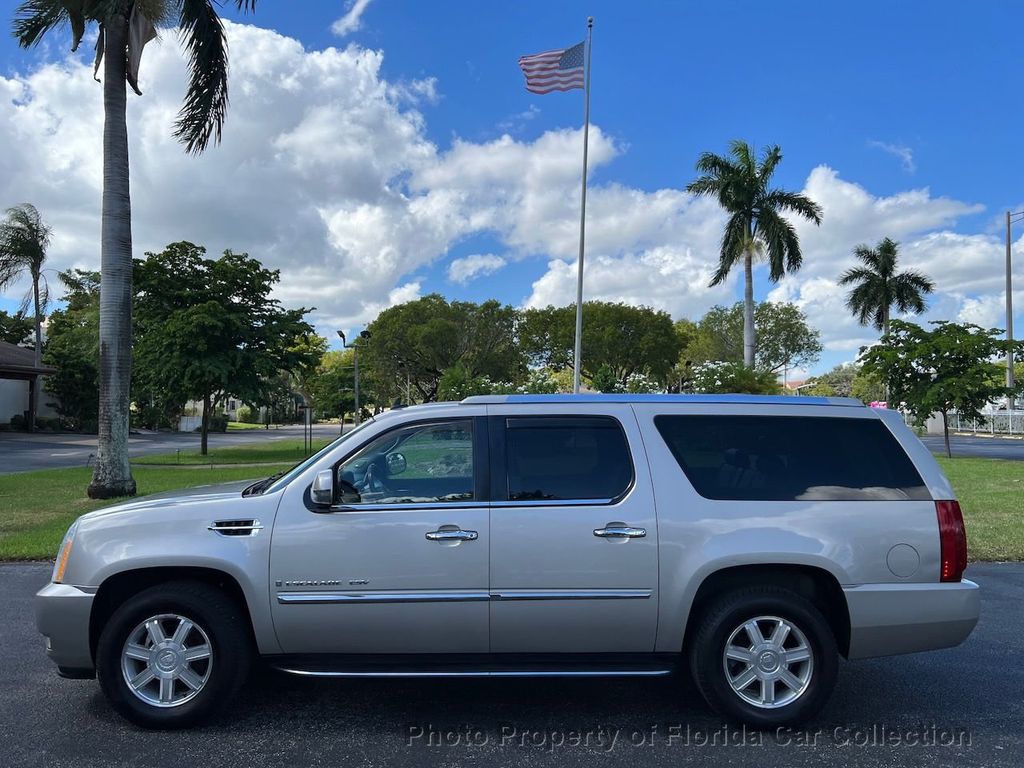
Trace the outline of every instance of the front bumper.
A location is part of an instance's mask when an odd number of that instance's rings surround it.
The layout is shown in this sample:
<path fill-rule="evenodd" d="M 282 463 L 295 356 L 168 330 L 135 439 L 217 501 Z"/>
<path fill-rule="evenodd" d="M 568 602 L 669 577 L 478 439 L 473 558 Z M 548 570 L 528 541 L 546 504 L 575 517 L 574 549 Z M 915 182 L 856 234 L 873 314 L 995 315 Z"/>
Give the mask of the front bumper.
<path fill-rule="evenodd" d="M 38 592 L 35 599 L 35 617 L 37 629 L 47 638 L 47 655 L 56 663 L 63 673 L 69 676 L 80 676 L 94 668 L 89 635 L 90 615 L 95 594 L 75 586 L 50 583 Z"/>
<path fill-rule="evenodd" d="M 863 585 L 844 589 L 849 611 L 851 631 L 849 655 L 850 659 L 901 654 L 952 647 L 961 644 L 976 626 L 980 612 L 980 593 L 977 583 L 964 580 L 957 583 L 916 583 Z"/>

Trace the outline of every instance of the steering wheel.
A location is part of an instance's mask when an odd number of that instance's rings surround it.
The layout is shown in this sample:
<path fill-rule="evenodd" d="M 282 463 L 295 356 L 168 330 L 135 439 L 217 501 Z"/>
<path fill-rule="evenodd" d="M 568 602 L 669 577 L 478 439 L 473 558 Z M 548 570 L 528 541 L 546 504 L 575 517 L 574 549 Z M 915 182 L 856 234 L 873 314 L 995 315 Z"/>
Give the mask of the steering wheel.
<path fill-rule="evenodd" d="M 380 476 L 382 473 L 379 461 L 376 459 L 369 463 L 360 488 L 360 493 L 387 493 L 388 489 Z"/>

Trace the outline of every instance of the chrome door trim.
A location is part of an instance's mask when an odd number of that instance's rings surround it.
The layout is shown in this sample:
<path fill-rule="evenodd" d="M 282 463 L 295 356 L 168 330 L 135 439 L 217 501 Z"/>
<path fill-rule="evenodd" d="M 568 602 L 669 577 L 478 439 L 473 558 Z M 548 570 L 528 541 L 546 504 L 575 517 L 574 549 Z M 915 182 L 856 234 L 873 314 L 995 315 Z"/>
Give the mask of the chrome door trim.
<path fill-rule="evenodd" d="M 460 529 L 450 530 L 440 529 L 433 531 L 427 532 L 424 537 L 430 541 L 447 542 L 452 541 L 456 542 L 467 541 L 474 541 L 478 539 L 478 532 Z"/>
<path fill-rule="evenodd" d="M 592 590 L 506 590 L 494 591 L 490 592 L 490 599 L 498 601 L 506 601 L 525 600 L 529 601 L 548 600 L 606 600 L 629 599 L 649 599 L 652 595 L 652 590 L 636 589 L 596 589 Z"/>
<path fill-rule="evenodd" d="M 477 500 L 470 500 L 466 501 L 450 501 L 395 503 L 360 503 L 341 505 L 336 505 L 330 508 L 330 512 L 340 513 L 351 512 L 397 511 L 420 510 L 433 510 L 470 509 L 475 508 L 486 509 L 488 502 Z"/>
<path fill-rule="evenodd" d="M 634 670 L 622 669 L 562 670 L 518 670 L 416 671 L 359 671 L 309 670 L 275 665 L 274 668 L 282 672 L 299 676 L 333 678 L 436 678 L 453 677 L 474 678 L 497 677 L 657 677 L 669 675 L 674 671 L 670 669 L 642 669 Z"/>
<path fill-rule="evenodd" d="M 620 501 L 622 497 L 614 499 L 557 499 L 535 500 L 518 500 L 496 501 L 490 502 L 490 507 L 495 508 L 534 507 L 561 506 L 606 506 Z"/>
<path fill-rule="evenodd" d="M 485 591 L 465 591 L 463 592 L 377 592 L 348 593 L 330 592 L 285 592 L 277 594 L 278 604 L 364 604 L 397 603 L 450 602 L 488 601 L 491 595 Z"/>
<path fill-rule="evenodd" d="M 276 594 L 278 603 L 284 605 L 309 604 L 366 604 L 444 602 L 512 601 L 583 600 L 650 599 L 653 591 L 638 589 L 597 589 L 593 590 L 516 590 L 448 592 L 360 592 L 284 592 Z"/>
<path fill-rule="evenodd" d="M 645 537 L 647 533 L 646 529 L 621 525 L 609 524 L 602 528 L 594 529 L 592 534 L 596 537 L 620 539 L 637 538 Z"/>

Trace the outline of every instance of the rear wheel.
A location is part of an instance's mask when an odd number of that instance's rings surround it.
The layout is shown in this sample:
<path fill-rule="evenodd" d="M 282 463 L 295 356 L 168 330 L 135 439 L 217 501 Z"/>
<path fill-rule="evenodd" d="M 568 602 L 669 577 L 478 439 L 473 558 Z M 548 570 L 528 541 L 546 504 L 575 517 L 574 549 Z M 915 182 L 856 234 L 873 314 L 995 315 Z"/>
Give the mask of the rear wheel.
<path fill-rule="evenodd" d="M 231 698 L 245 680 L 252 658 L 252 645 L 245 617 L 240 607 L 220 590 L 199 582 L 175 582 L 150 588 L 131 598 L 115 612 L 102 631 L 97 648 L 97 674 L 102 690 L 116 710 L 134 723 L 147 728 L 183 728 L 206 719 Z"/>
<path fill-rule="evenodd" d="M 800 723 L 820 710 L 833 690 L 838 670 L 838 651 L 831 629 L 819 610 L 802 596 L 781 588 L 764 587 L 734 592 L 719 599 L 703 615 L 690 648 L 691 671 L 702 694 L 717 713 L 759 728 Z"/>

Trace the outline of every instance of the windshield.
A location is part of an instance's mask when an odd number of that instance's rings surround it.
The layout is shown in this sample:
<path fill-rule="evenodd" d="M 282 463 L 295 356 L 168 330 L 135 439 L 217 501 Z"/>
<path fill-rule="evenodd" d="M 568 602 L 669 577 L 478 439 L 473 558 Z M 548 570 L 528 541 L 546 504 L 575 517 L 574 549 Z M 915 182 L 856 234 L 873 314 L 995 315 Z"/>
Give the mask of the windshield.
<path fill-rule="evenodd" d="M 372 417 L 352 430 L 344 434 L 285 472 L 271 477 L 255 485 L 267 484 L 267 487 L 257 490 L 252 486 L 246 490 L 255 493 L 265 493 L 272 492 L 282 489 L 298 475 L 329 452 L 361 431 L 375 421 Z"/>

